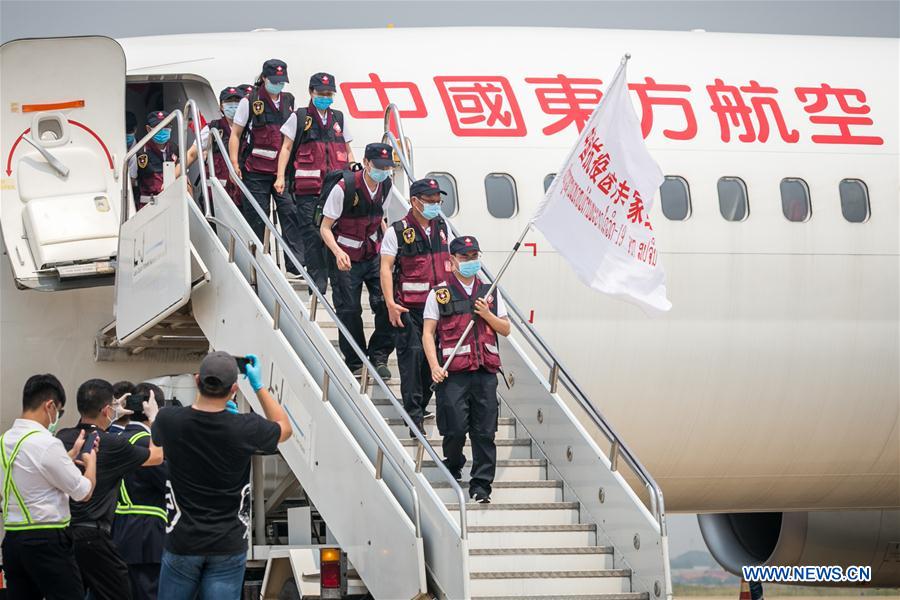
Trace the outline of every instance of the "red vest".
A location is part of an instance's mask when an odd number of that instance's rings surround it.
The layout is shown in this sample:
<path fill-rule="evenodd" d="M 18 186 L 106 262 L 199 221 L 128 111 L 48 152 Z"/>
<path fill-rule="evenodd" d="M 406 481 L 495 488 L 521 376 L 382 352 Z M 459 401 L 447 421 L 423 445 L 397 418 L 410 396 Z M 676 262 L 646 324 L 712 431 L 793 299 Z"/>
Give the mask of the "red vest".
<path fill-rule="evenodd" d="M 474 317 L 474 300 L 486 295 L 490 286 L 476 279 L 472 295 L 468 295 L 454 274 L 448 278 L 449 283 L 443 283 L 434 289 L 439 307 L 439 318 L 437 326 L 439 353 L 438 358 L 442 365 L 447 359 L 469 323 Z M 499 372 L 501 365 L 496 333 L 482 318 L 476 318 L 474 326 L 464 341 L 448 367 L 449 372 L 459 372 L 474 371 L 482 368 L 491 373 Z M 496 313 L 496 297 L 490 303 L 492 312 Z"/>
<path fill-rule="evenodd" d="M 340 111 L 328 109 L 326 114 L 327 118 L 327 127 L 323 122 L 317 110 L 311 102 L 308 107 L 297 111 L 297 129 L 295 141 L 296 151 L 293 156 L 294 178 L 294 192 L 299 195 L 318 195 L 321 191 L 324 178 L 327 172 L 346 169 L 349 165 L 346 142 L 343 136 L 343 115 Z"/>
<path fill-rule="evenodd" d="M 156 143 L 151 141 L 144 146 L 140 152 L 136 155 L 138 188 L 140 196 L 156 196 L 163 190 L 163 163 L 167 161 L 177 161 L 178 155 L 178 146 L 173 142 L 167 142 L 161 149 Z M 143 203 L 138 202 L 138 208 L 142 207 Z"/>
<path fill-rule="evenodd" d="M 246 128 L 247 134 L 243 141 L 243 147 L 241 155 L 244 159 L 243 168 L 251 172 L 270 174 L 275 174 L 277 170 L 277 158 L 282 142 L 282 137 L 280 129 L 293 109 L 294 96 L 285 92 L 281 93 L 280 107 L 276 108 L 267 92 L 262 94 L 258 86 L 248 98 L 250 110 L 250 118 Z"/>
<path fill-rule="evenodd" d="M 213 140 L 211 147 L 216 177 L 222 184 L 229 196 L 234 201 L 236 205 L 240 206 L 241 202 L 241 197 L 239 189 L 231 180 L 228 169 L 229 158 L 221 153 L 217 144 Z M 227 150 L 232 128 L 227 119 L 223 118 L 210 122 L 208 126 L 219 130 L 222 138 L 223 143 Z"/>
<path fill-rule="evenodd" d="M 446 225 L 443 219 L 437 218 L 431 221 L 431 237 L 427 236 L 410 210 L 407 216 L 392 225 L 397 238 L 398 245 L 395 266 L 395 299 L 405 307 L 423 308 L 430 290 L 441 282 L 446 281 L 450 275 L 449 256 Z"/>
<path fill-rule="evenodd" d="M 382 238 L 383 203 L 390 189 L 388 181 L 382 182 L 376 190 L 374 199 L 370 197 L 364 178 L 364 171 L 356 171 L 354 175 L 354 189 L 349 195 L 342 180 L 337 184 L 344 192 L 344 205 L 341 217 L 336 220 L 333 229 L 333 233 L 338 244 L 348 255 L 352 262 L 361 262 L 377 256 Z"/>

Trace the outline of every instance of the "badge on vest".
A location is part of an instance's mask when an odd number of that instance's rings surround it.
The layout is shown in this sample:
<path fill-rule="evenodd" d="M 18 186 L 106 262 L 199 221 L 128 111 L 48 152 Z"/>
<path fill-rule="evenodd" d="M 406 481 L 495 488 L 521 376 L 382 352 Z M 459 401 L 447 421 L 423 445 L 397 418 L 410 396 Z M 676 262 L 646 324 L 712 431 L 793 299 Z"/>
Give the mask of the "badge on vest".
<path fill-rule="evenodd" d="M 414 243 L 415 239 L 415 230 L 411 227 L 404 229 L 402 233 L 405 244 L 410 244 Z"/>
<path fill-rule="evenodd" d="M 149 158 L 147 154 L 142 154 L 137 157 L 137 163 L 140 169 L 146 168 L 149 162 Z"/>
<path fill-rule="evenodd" d="M 352 203 L 352 207 L 356 208 L 359 204 L 359 196 L 358 194 L 354 194 L 353 202 Z"/>
<path fill-rule="evenodd" d="M 337 133 L 336 134 L 340 135 L 342 130 L 341 129 L 340 124 L 336 121 L 335 121 L 333 126 L 333 130 Z"/>
<path fill-rule="evenodd" d="M 313 122 L 311 116 L 307 116 L 306 118 L 305 116 L 304 132 L 310 130 L 312 126 Z"/>
<path fill-rule="evenodd" d="M 451 296 L 448 288 L 440 288 L 436 290 L 435 295 L 436 299 L 439 304 L 445 305 L 449 303 L 451 299 Z"/>
<path fill-rule="evenodd" d="M 264 104 L 262 100 L 258 100 L 253 102 L 252 107 L 254 115 L 258 116 L 263 114 L 264 110 Z"/>

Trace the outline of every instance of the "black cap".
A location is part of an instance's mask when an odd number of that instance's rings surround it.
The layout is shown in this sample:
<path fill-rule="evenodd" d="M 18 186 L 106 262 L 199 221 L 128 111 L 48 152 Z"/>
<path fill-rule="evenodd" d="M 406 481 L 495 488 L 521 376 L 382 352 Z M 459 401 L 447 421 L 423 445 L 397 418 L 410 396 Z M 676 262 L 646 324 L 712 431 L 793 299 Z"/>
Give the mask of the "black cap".
<path fill-rule="evenodd" d="M 220 91 L 219 98 L 221 103 L 230 98 L 235 98 L 239 100 L 243 98 L 245 94 L 245 91 L 239 87 L 233 86 L 228 86 Z"/>
<path fill-rule="evenodd" d="M 237 381 L 238 373 L 238 369 L 237 364 L 233 356 L 225 352 L 217 351 L 207 355 L 203 360 L 200 367 L 199 376 L 201 382 L 207 387 L 213 390 L 219 390 L 224 391 L 228 389 Z"/>
<path fill-rule="evenodd" d="M 130 111 L 126 111 L 125 118 L 126 132 L 133 132 L 137 126 L 137 122 L 136 117 L 134 113 Z"/>
<path fill-rule="evenodd" d="M 397 166 L 393 159 L 393 152 L 390 145 L 382 143 L 370 143 L 365 148 L 364 157 L 374 164 L 374 166 L 380 169 Z"/>
<path fill-rule="evenodd" d="M 163 111 L 153 111 L 147 114 L 146 121 L 148 126 L 153 127 L 158 125 L 168 114 L 167 112 Z"/>
<path fill-rule="evenodd" d="M 328 73 L 320 72 L 310 76 L 309 88 L 318 91 L 327 91 L 336 92 L 336 85 L 334 77 Z"/>
<path fill-rule="evenodd" d="M 242 90 L 244 96 L 249 96 L 253 91 L 255 86 L 252 84 L 239 84 L 237 87 L 241 90 Z"/>
<path fill-rule="evenodd" d="M 461 236 L 452 240 L 449 245 L 449 250 L 451 254 L 467 254 L 476 251 L 480 251 L 480 247 L 476 238 L 472 236 Z"/>
<path fill-rule="evenodd" d="M 270 59 L 263 64 L 262 75 L 272 83 L 289 82 L 286 63 L 278 59 Z"/>
<path fill-rule="evenodd" d="M 439 194 L 445 195 L 447 193 L 441 190 L 436 179 L 428 178 L 425 179 L 421 179 L 414 182 L 410 185 L 409 192 L 410 196 L 428 195 Z"/>

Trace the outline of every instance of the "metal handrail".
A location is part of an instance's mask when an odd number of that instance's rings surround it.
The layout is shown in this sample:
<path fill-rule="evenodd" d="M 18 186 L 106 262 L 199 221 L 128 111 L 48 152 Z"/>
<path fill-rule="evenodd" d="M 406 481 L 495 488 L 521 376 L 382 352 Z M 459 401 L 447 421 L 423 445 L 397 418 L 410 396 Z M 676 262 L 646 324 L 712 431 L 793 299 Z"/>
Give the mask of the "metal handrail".
<path fill-rule="evenodd" d="M 622 456 L 642 482 L 650 495 L 651 511 L 660 528 L 661 535 L 666 535 L 666 525 L 663 493 L 660 487 L 612 426 L 589 400 L 574 378 L 554 353 L 502 287 L 498 285 L 497 292 L 502 295 L 508 313 L 516 317 L 516 329 L 524 334 L 524 338 L 551 370 L 551 379 L 559 380 L 561 376 L 563 385 L 585 411 L 595 424 L 617 450 L 616 454 Z M 401 165 L 410 185 L 415 179 L 411 163 L 406 155 L 403 147 L 388 128 L 390 114 L 395 114 L 398 125 L 398 131 L 405 140 L 398 108 L 393 103 L 385 109 L 385 130 L 382 141 L 390 144 L 400 159 Z M 441 216 L 453 236 L 460 236 L 447 217 Z M 493 282 L 494 278 L 489 269 L 482 264 L 482 270 L 489 282 Z M 614 470 L 616 470 L 615 461 L 610 457 Z"/>
<path fill-rule="evenodd" d="M 185 105 L 185 111 L 190 110 L 190 115 L 194 125 L 195 143 L 198 154 L 198 167 L 200 174 L 201 189 L 204 200 L 204 216 L 211 216 L 211 207 L 207 182 L 207 178 L 203 161 L 203 150 L 201 140 L 201 127 L 200 114 L 195 101 L 192 99 L 188 99 Z M 187 174 L 188 165 L 185 164 L 184 170 Z"/>
<path fill-rule="evenodd" d="M 385 393 L 387 398 L 398 411 L 401 417 L 413 433 L 419 444 L 434 462 L 439 474 L 447 481 L 457 497 L 460 515 L 460 539 L 467 539 L 466 499 L 461 487 L 451 474 L 433 448 L 414 423 L 392 391 L 378 374 L 366 355 L 356 343 L 350 333 L 324 295 L 315 285 L 305 269 L 242 181 L 237 175 L 230 161 L 225 161 L 230 177 L 264 223 L 266 230 L 280 245 L 285 257 L 290 261 L 304 279 L 313 295 L 313 301 L 323 306 L 331 319 L 345 338 L 357 356 L 362 362 L 364 371 L 372 376 L 375 383 Z M 211 129 L 210 134 L 222 153 L 226 149 L 217 130 Z M 416 460 L 417 473 L 421 468 L 421 460 Z"/>
<path fill-rule="evenodd" d="M 179 142 L 179 149 L 184 148 L 184 141 L 185 135 L 183 113 L 179 110 L 175 110 L 168 115 L 156 126 L 128 150 L 125 155 L 122 162 L 122 199 L 120 219 L 120 224 L 124 224 L 128 219 L 130 215 L 131 209 L 134 205 L 131 189 L 130 177 L 128 177 L 128 164 L 131 158 L 152 139 L 154 135 L 164 128 L 173 120 L 177 120 L 177 130 Z M 128 202 L 130 198 L 133 202 Z"/>
<path fill-rule="evenodd" d="M 382 457 L 386 457 L 388 461 L 401 477 L 409 490 L 413 499 L 414 513 L 414 521 L 417 539 L 421 537 L 420 507 L 418 494 L 412 481 L 406 474 L 396 460 L 388 451 L 386 446 L 353 399 L 353 394 L 337 376 L 336 372 L 328 362 L 295 315 L 290 311 L 279 311 L 279 314 L 286 314 L 306 339 L 309 345 L 316 353 L 326 371 L 326 382 L 336 382 L 349 400 L 349 404 L 370 435 L 377 444 L 379 453 Z M 249 260 L 255 269 L 258 277 L 262 274 L 281 305 L 287 306 L 287 302 L 270 279 L 249 247 L 237 243 L 240 238 L 232 227 L 223 221 L 213 216 L 205 216 L 207 221 L 228 231 L 231 237 L 228 245 L 229 253 L 229 262 L 235 262 L 234 249 L 238 247 L 247 254 Z M 381 470 L 378 465 L 379 457 L 374 464 L 376 471 L 376 479 L 381 479 Z M 327 389 L 323 384 L 323 389 Z"/>

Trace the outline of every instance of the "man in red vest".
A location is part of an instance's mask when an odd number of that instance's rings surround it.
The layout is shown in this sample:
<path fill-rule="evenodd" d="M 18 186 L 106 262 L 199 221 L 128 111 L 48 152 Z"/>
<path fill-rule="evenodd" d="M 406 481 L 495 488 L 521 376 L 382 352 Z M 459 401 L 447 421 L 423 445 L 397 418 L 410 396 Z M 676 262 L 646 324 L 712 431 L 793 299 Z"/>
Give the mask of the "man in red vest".
<path fill-rule="evenodd" d="M 441 215 L 442 192 L 436 179 L 428 178 L 413 182 L 410 187 L 410 212 L 387 228 L 381 247 L 381 283 L 391 323 L 396 329 L 396 344 L 401 383 L 401 393 L 405 410 L 420 430 L 424 431 L 423 422 L 428 414 L 426 410 L 431 396 L 431 373 L 422 345 L 423 310 L 430 290 L 445 280 L 450 272 L 447 226 Z"/>
<path fill-rule="evenodd" d="M 467 434 L 471 442 L 473 461 L 469 485 L 469 497 L 480 503 L 489 503 L 496 466 L 496 447 L 494 439 L 498 423 L 497 374 L 501 367 L 497 335 L 508 336 L 510 325 L 502 298 L 497 294 L 487 295 L 490 286 L 477 277 L 480 267 L 480 249 L 477 239 L 471 236 L 460 236 L 450 242 L 452 274 L 429 293 L 423 313 L 423 345 L 436 387 L 437 423 L 442 439 L 444 463 L 456 479 L 460 480 L 466 460 L 463 451 Z M 459 341 L 459 347 L 445 372 L 442 364 L 451 354 Z M 460 341 L 469 323 L 474 320 L 474 325 L 464 339 Z"/>

